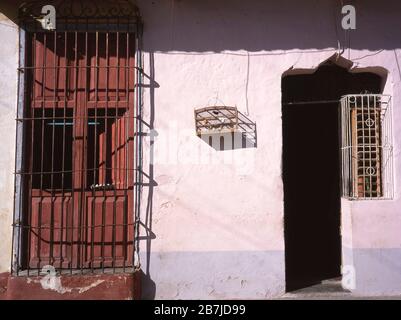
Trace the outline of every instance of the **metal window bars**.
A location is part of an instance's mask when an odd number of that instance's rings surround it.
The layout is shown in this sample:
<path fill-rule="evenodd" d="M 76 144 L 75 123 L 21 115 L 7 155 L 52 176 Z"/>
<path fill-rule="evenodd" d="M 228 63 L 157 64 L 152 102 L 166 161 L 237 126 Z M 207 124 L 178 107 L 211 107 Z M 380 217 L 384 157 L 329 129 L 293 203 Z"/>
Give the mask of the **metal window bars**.
<path fill-rule="evenodd" d="M 394 190 L 393 171 L 392 115 L 391 96 L 378 94 L 355 94 L 343 96 L 341 100 L 341 113 L 340 111 L 341 122 L 342 192 L 342 196 L 351 200 L 378 199 L 392 199 Z"/>
<path fill-rule="evenodd" d="M 73 10 L 57 19 L 56 31 L 43 31 L 35 20 L 40 3 L 36 2 L 21 9 L 19 88 L 15 182 L 15 206 L 14 210 L 12 272 L 17 275 L 39 274 L 44 266 L 52 265 L 61 273 L 126 272 L 134 268 L 134 246 L 140 194 L 140 176 L 141 134 L 140 75 L 141 65 L 140 42 L 141 26 L 139 17 L 119 8 L 123 1 L 116 1 L 114 12 L 111 5 L 106 11 L 99 9 L 103 5 L 92 1 L 62 1 L 63 8 L 82 8 L 78 13 Z M 86 7 L 76 6 L 85 3 Z"/>

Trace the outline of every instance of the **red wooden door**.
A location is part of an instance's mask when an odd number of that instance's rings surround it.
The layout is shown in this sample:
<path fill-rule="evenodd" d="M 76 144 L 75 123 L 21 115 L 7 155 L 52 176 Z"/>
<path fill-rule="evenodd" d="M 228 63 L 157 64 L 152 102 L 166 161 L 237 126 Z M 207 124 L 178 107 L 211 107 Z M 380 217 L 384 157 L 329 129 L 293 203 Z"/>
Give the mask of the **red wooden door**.
<path fill-rule="evenodd" d="M 29 47 L 28 85 L 30 92 L 26 121 L 27 135 L 26 153 L 30 179 L 28 179 L 28 219 L 30 227 L 28 237 L 28 268 L 39 268 L 49 264 L 61 269 L 123 267 L 132 265 L 133 244 L 134 186 L 134 128 L 134 112 L 135 38 L 133 33 L 123 32 L 42 32 L 30 34 Z"/>

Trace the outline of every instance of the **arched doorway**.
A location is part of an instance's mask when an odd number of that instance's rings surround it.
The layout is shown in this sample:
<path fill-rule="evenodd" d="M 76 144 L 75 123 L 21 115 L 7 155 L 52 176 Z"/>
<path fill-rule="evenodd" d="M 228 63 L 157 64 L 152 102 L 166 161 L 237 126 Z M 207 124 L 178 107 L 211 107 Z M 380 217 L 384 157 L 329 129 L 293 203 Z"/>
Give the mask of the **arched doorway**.
<path fill-rule="evenodd" d="M 283 158 L 283 169 L 285 224 L 286 291 L 290 291 L 320 283 L 323 280 L 339 277 L 341 273 L 341 250 L 340 219 L 341 202 L 340 187 L 339 102 L 342 95 L 365 93 L 382 93 L 382 77 L 372 72 L 352 72 L 330 60 L 308 74 L 288 74 L 282 77 Z"/>

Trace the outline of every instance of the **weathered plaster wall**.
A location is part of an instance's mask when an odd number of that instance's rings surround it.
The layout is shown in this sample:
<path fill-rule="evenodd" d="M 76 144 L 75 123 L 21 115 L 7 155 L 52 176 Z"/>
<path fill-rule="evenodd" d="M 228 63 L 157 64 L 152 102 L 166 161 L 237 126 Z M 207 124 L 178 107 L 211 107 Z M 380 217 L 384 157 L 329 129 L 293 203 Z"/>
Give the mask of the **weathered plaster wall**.
<path fill-rule="evenodd" d="M 138 293 L 140 292 L 139 281 L 139 272 L 132 273 L 104 274 L 80 275 L 81 276 L 70 275 L 60 276 L 45 272 L 40 276 L 21 277 L 13 276 L 7 276 L 6 292 L 2 295 L 0 290 L 0 299 L 15 300 L 131 300 L 140 298 Z M 2 279 L 0 274 L 0 285 Z"/>
<path fill-rule="evenodd" d="M 281 75 L 291 68 L 311 69 L 338 52 L 354 63 L 353 67 L 381 66 L 389 71 L 384 93 L 393 94 L 395 124 L 400 123 L 400 73 L 398 61 L 401 57 L 399 19 L 401 8 L 399 3 L 390 0 L 384 7 L 375 1 L 357 1 L 357 30 L 351 31 L 349 41 L 341 28 L 340 6 L 330 1 L 194 1 L 143 1 L 138 1 L 145 24 L 143 37 L 145 73 L 144 106 L 146 121 L 156 131 L 145 142 L 145 172 L 151 176 L 151 188 L 144 187 L 142 221 L 150 230 L 142 227 L 141 262 L 148 276 L 143 288 L 149 297 L 164 298 L 260 298 L 276 296 L 284 292 L 283 196 L 281 174 Z M 399 278 L 401 209 L 398 186 L 395 201 L 354 203 L 343 200 L 343 263 L 356 272 L 356 291 L 364 294 L 401 292 L 401 281 L 390 283 L 391 277 Z M 216 104 L 235 105 L 257 123 L 258 147 L 217 152 L 194 134 L 193 108 Z M 395 139 L 395 180 L 400 182 L 400 140 Z M 400 126 L 395 125 L 394 137 L 400 137 Z M 381 276 L 390 269 L 391 276 Z M 151 157 L 155 165 L 148 166 Z"/>
<path fill-rule="evenodd" d="M 0 147 L 0 272 L 10 271 L 10 264 L 12 237 L 12 226 L 14 178 L 13 172 L 14 168 L 15 130 L 16 105 L 17 97 L 17 78 L 18 56 L 18 27 L 0 12 L 0 37 L 1 41 L 0 50 Z"/>

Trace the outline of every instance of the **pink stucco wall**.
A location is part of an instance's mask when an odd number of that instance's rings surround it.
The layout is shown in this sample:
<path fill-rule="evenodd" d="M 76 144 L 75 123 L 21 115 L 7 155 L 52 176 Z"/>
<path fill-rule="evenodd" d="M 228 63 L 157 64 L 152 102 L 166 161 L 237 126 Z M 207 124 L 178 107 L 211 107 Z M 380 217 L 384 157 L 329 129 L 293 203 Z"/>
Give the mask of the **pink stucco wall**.
<path fill-rule="evenodd" d="M 144 108 L 148 121 L 157 133 L 153 143 L 146 141 L 145 156 L 154 156 L 154 165 L 149 168 L 156 185 L 152 188 L 153 200 L 148 207 L 144 206 L 143 219 L 152 214 L 150 241 L 141 243 L 141 258 L 144 269 L 149 264 L 149 294 L 155 293 L 156 298 L 261 298 L 277 296 L 285 292 L 283 221 L 283 196 L 281 174 L 282 131 L 281 124 L 281 76 L 290 69 L 312 69 L 338 52 L 353 63 L 353 67 L 382 67 L 389 70 L 384 92 L 393 95 L 394 114 L 395 168 L 396 193 L 394 201 L 352 202 L 342 200 L 343 265 L 354 270 L 355 293 L 370 294 L 401 293 L 401 239 L 399 231 L 401 226 L 400 192 L 398 188 L 400 160 L 401 126 L 397 126 L 401 119 L 400 72 L 398 61 L 401 57 L 399 20 L 401 7 L 396 1 L 389 1 L 385 6 L 376 1 L 356 1 L 357 29 L 349 33 L 350 41 L 346 41 L 341 26 L 340 6 L 330 1 L 186 1 L 138 1 L 145 25 L 143 38 L 144 44 L 145 73 L 152 78 L 144 80 L 151 88 L 145 89 Z M 193 108 L 215 104 L 235 105 L 257 123 L 258 147 L 217 152 L 194 134 Z M 144 188 L 144 204 L 148 199 Z M 390 271 L 391 278 L 382 274 Z"/>

